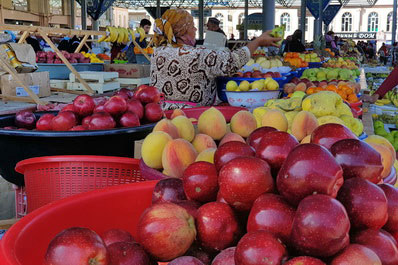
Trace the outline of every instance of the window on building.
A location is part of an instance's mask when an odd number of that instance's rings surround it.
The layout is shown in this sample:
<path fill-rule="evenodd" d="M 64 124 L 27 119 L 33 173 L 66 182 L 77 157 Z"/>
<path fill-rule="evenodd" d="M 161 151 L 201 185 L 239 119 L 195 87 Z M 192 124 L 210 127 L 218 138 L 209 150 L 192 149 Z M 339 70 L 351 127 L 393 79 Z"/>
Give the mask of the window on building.
<path fill-rule="evenodd" d="M 238 17 L 238 23 L 239 25 L 243 24 L 244 17 L 244 13 L 240 13 Z"/>
<path fill-rule="evenodd" d="M 387 26 L 386 31 L 388 32 L 392 30 L 392 20 L 393 14 L 394 13 L 390 12 L 387 17 Z"/>
<path fill-rule="evenodd" d="M 308 31 L 308 19 L 306 16 L 305 23 L 305 31 Z M 298 24 L 300 28 L 301 26 L 301 17 L 298 18 Z"/>
<path fill-rule="evenodd" d="M 351 32 L 352 30 L 352 14 L 348 12 L 347 12 L 342 15 L 342 26 L 341 31 L 344 32 Z"/>
<path fill-rule="evenodd" d="M 368 31 L 371 32 L 377 32 L 378 30 L 378 14 L 375 12 L 371 12 L 368 17 Z"/>
<path fill-rule="evenodd" d="M 280 24 L 282 25 L 285 24 L 286 26 L 286 31 L 288 31 L 289 33 L 290 29 L 290 15 L 287 13 L 283 13 L 281 16 L 280 20 Z"/>
<path fill-rule="evenodd" d="M 50 12 L 51 14 L 62 15 L 63 13 L 63 1 L 61 0 L 49 0 Z"/>
<path fill-rule="evenodd" d="M 12 3 L 15 10 L 26 11 L 28 11 L 28 1 L 26 0 L 12 0 Z"/>
<path fill-rule="evenodd" d="M 224 17 L 221 13 L 217 13 L 215 16 L 215 18 L 217 18 L 220 22 L 220 29 L 224 30 Z"/>

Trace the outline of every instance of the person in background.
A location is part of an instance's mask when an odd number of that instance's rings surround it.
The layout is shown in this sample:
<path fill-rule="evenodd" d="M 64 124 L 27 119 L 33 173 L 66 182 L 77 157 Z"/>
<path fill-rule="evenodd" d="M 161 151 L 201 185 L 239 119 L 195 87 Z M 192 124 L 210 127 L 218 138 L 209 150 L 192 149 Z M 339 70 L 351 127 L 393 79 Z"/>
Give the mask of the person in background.
<path fill-rule="evenodd" d="M 392 61 L 392 65 L 395 66 L 398 64 L 398 42 L 394 42 L 391 50 Z"/>
<path fill-rule="evenodd" d="M 74 37 L 69 41 L 70 45 L 69 43 L 69 48 L 66 50 L 70 53 L 74 53 L 77 48 L 78 47 L 80 43 L 80 39 L 76 36 L 72 36 Z"/>
<path fill-rule="evenodd" d="M 165 99 L 164 109 L 178 108 L 189 106 L 210 106 L 215 104 L 217 91 L 216 82 L 216 77 L 221 76 L 229 76 L 235 73 L 243 66 L 247 63 L 256 49 L 261 46 L 278 46 L 277 42 L 281 39 L 270 37 L 270 31 L 264 33 L 246 46 L 233 51 L 225 50 L 214 50 L 203 47 L 195 47 L 195 38 L 197 30 L 194 25 L 194 21 L 192 16 L 188 11 L 181 9 L 169 9 L 164 13 L 160 19 L 156 19 L 154 27 L 155 34 L 153 40 L 156 47 L 151 58 L 151 85 L 156 87 L 164 93 Z"/>
<path fill-rule="evenodd" d="M 384 42 L 378 52 L 378 54 L 380 58 L 380 62 L 384 64 L 385 65 L 387 64 L 388 56 L 388 50 L 385 44 Z"/>
<path fill-rule="evenodd" d="M 282 53 L 287 52 L 303 52 L 305 51 L 305 47 L 302 43 L 301 41 L 302 35 L 302 31 L 298 29 L 298 31 L 297 29 L 289 39 L 289 37 L 286 39 L 285 48 Z"/>
<path fill-rule="evenodd" d="M 229 43 L 228 41 L 228 48 L 232 50 L 234 48 L 236 44 L 234 43 Z M 234 34 L 231 34 L 231 36 L 229 40 L 230 41 L 235 41 L 235 39 Z"/>
<path fill-rule="evenodd" d="M 26 43 L 31 45 L 33 48 L 36 54 L 38 51 L 42 51 L 42 49 L 40 45 L 40 43 L 35 35 L 32 34 L 28 36 L 25 41 L 26 41 Z"/>
<path fill-rule="evenodd" d="M 136 56 L 134 49 L 135 46 L 133 42 L 132 41 L 128 47 L 126 54 L 128 61 L 128 63 L 137 63 Z M 146 35 L 147 34 L 148 34 L 152 25 L 150 21 L 147 19 L 142 19 L 140 22 L 140 27 L 144 29 Z M 145 48 L 146 48 L 148 44 L 146 38 L 141 41 L 140 40 L 140 35 L 136 36 L 135 40 L 140 47 Z"/>
<path fill-rule="evenodd" d="M 326 48 L 328 48 L 332 50 L 332 51 L 336 53 L 337 49 L 337 48 L 334 38 L 334 33 L 333 31 L 329 31 L 325 36 L 326 46 Z"/>
<path fill-rule="evenodd" d="M 63 50 L 68 51 L 70 43 L 70 38 L 69 36 L 65 36 L 60 42 L 58 45 L 58 49 L 61 50 Z"/>
<path fill-rule="evenodd" d="M 217 18 L 211 17 L 210 19 L 209 17 L 207 24 L 206 23 L 207 29 L 207 30 L 221 33 L 226 36 L 225 32 L 220 28 L 220 22 Z"/>

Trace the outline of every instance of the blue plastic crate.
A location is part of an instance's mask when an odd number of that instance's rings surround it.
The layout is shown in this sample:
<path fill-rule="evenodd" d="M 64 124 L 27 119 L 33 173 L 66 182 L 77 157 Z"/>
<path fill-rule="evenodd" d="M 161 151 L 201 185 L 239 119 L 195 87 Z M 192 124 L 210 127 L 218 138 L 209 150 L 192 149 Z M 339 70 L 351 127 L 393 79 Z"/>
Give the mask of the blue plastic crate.
<path fill-rule="evenodd" d="M 38 68 L 37 72 L 45 72 L 45 71 L 49 72 L 49 75 L 50 79 L 68 80 L 69 79 L 69 75 L 71 72 L 67 67 L 65 64 L 54 64 L 38 63 Z M 104 64 L 100 63 L 73 63 L 75 64 L 71 64 L 78 72 L 83 71 L 103 71 L 104 69 Z"/>
<path fill-rule="evenodd" d="M 227 82 L 232 80 L 236 82 L 237 82 L 238 86 L 242 81 L 247 81 L 250 83 L 254 82 L 254 81 L 263 79 L 265 78 L 251 78 L 231 77 L 218 77 L 216 81 L 217 87 L 217 93 L 220 100 L 224 102 L 228 102 L 225 92 Z M 289 82 L 287 77 L 285 76 L 286 77 L 277 78 L 273 78 L 274 80 L 278 82 L 280 88 L 282 88 L 285 84 Z"/>

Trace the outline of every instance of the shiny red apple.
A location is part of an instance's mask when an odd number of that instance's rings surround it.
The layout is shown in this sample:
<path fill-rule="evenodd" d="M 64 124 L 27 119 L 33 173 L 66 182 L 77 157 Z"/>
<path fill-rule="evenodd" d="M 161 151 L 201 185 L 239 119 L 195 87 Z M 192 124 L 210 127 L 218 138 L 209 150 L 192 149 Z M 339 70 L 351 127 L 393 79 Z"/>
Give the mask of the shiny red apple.
<path fill-rule="evenodd" d="M 246 140 L 246 143 L 252 147 L 256 150 L 260 142 L 264 136 L 268 133 L 272 131 L 276 131 L 278 130 L 272 127 L 265 126 L 263 127 L 258 128 L 252 132 Z"/>
<path fill-rule="evenodd" d="M 162 119 L 164 115 L 164 113 L 160 105 L 156 103 L 150 103 L 146 105 L 145 106 L 145 118 L 150 122 L 156 122 Z"/>
<path fill-rule="evenodd" d="M 269 165 L 264 161 L 258 158 L 252 157 L 238 157 L 225 164 L 221 169 L 219 173 L 219 184 L 221 195 L 233 208 L 244 211 L 249 211 L 251 208 L 253 203 L 261 194 L 274 191 L 274 182 L 271 174 Z"/>
<path fill-rule="evenodd" d="M 330 149 L 333 144 L 340 140 L 347 139 L 358 139 L 356 135 L 349 129 L 345 126 L 340 124 L 330 123 L 319 126 L 315 129 L 311 135 L 311 143 L 313 143 L 321 145 L 327 148 L 328 149 Z"/>
<path fill-rule="evenodd" d="M 137 239 L 147 252 L 160 261 L 169 261 L 184 254 L 190 247 L 196 236 L 196 231 L 194 219 L 184 208 L 172 203 L 159 203 L 153 205 L 145 210 L 141 216 L 137 228 Z"/>
<path fill-rule="evenodd" d="M 379 230 L 367 229 L 368 230 L 363 230 L 352 237 L 352 242 L 362 245 L 370 249 L 377 254 L 381 261 L 382 265 L 394 265 L 398 264 L 398 254 L 397 243 L 393 237 L 387 232 L 383 230 Z"/>
<path fill-rule="evenodd" d="M 93 231 L 87 228 L 73 227 L 64 230 L 57 234 L 51 241 L 46 252 L 44 262 L 45 265 L 60 265 L 85 264 L 108 265 L 109 260 L 106 247 L 102 239 Z"/>
<path fill-rule="evenodd" d="M 87 127 L 80 125 L 76 125 L 78 126 L 75 126 L 68 130 L 71 131 L 84 131 L 88 129 Z"/>
<path fill-rule="evenodd" d="M 307 197 L 301 201 L 297 209 L 293 224 L 291 236 L 291 241 L 294 247 L 302 254 L 317 257 L 329 257 L 334 255 L 346 247 L 349 243 L 350 220 L 344 207 L 339 201 L 329 196 L 321 194 L 315 194 Z"/>
<path fill-rule="evenodd" d="M 168 263 L 168 265 L 205 265 L 203 262 L 196 258 L 191 256 L 182 256 L 175 259 Z"/>
<path fill-rule="evenodd" d="M 52 129 L 51 122 L 52 120 L 55 116 L 52 114 L 43 114 L 36 123 L 36 129 L 39 131 L 51 131 Z"/>
<path fill-rule="evenodd" d="M 96 105 L 93 111 L 93 113 L 104 112 L 106 112 L 105 107 L 105 103 L 101 103 L 103 104 Z"/>
<path fill-rule="evenodd" d="M 116 122 L 114 120 L 111 115 L 106 112 L 98 112 L 100 113 L 95 113 L 92 115 L 88 125 L 89 125 L 88 128 L 90 130 L 105 130 L 114 128 L 116 126 Z"/>
<path fill-rule="evenodd" d="M 356 244 L 351 244 L 347 247 L 340 253 L 331 261 L 330 265 L 382 265 L 380 259 L 375 252 L 368 248 L 362 245 Z"/>
<path fill-rule="evenodd" d="M 69 111 L 70 111 L 74 112 L 75 110 L 73 103 L 69 104 L 68 104 L 60 110 L 60 112 Z"/>
<path fill-rule="evenodd" d="M 285 265 L 327 265 L 324 262 L 316 258 L 311 257 L 307 256 L 299 256 L 301 257 L 296 257 L 290 260 L 286 263 L 283 264 Z"/>
<path fill-rule="evenodd" d="M 292 228 L 294 218 L 295 214 L 295 209 L 292 207 L 279 195 L 268 193 L 270 194 L 263 194 L 256 199 L 250 211 L 247 223 L 247 232 L 262 230 L 266 231 L 281 239 L 285 243 L 289 242 L 289 239 Z"/>
<path fill-rule="evenodd" d="M 51 126 L 53 131 L 67 131 L 73 127 L 77 124 L 77 120 L 75 114 L 71 111 L 66 111 L 58 113 L 58 115 L 53 118 L 51 122 Z"/>
<path fill-rule="evenodd" d="M 273 131 L 266 134 L 266 136 L 262 138 L 256 150 L 256 157 L 260 158 L 265 161 L 270 165 L 272 174 L 275 176 L 277 175 L 283 163 L 293 148 L 297 146 L 299 143 L 295 137 L 290 134 L 286 132 L 280 131 Z"/>
<path fill-rule="evenodd" d="M 22 111 L 18 111 L 15 115 L 15 124 L 18 128 L 22 128 L 30 130 L 35 128 L 36 121 L 36 117 L 32 111 L 28 110 L 20 110 Z"/>
<path fill-rule="evenodd" d="M 182 180 L 185 193 L 189 199 L 204 203 L 216 200 L 218 189 L 218 174 L 216 168 L 213 164 L 208 162 L 200 161 L 192 164 L 187 167 L 183 174 Z"/>
<path fill-rule="evenodd" d="M 112 96 L 104 105 L 104 107 L 105 111 L 115 117 L 122 115 L 127 109 L 127 103 L 125 99 L 119 96 Z"/>
<path fill-rule="evenodd" d="M 328 150 L 320 145 L 314 144 L 301 144 L 292 150 L 287 157 L 280 170 L 277 177 L 277 187 L 280 194 L 292 205 L 298 205 L 301 200 L 310 195 L 315 193 L 328 195 L 334 197 L 336 197 L 338 191 L 344 182 L 342 169 Z"/>
<path fill-rule="evenodd" d="M 198 259 L 206 265 L 210 265 L 213 258 L 213 253 L 209 253 L 208 251 L 205 251 L 198 241 L 194 241 L 194 242 L 189 249 L 184 255 L 194 257 Z"/>
<path fill-rule="evenodd" d="M 389 184 L 381 184 L 380 187 L 384 192 L 387 199 L 388 205 L 388 220 L 383 229 L 391 233 L 395 233 L 398 232 L 398 189 L 393 186 Z"/>
<path fill-rule="evenodd" d="M 178 205 L 185 209 L 189 214 L 195 218 L 197 217 L 198 209 L 200 208 L 201 204 L 195 201 L 189 200 L 184 200 L 180 201 L 177 201 L 173 202 L 173 203 Z"/>
<path fill-rule="evenodd" d="M 182 179 L 176 178 L 167 178 L 161 180 L 157 182 L 154 188 L 152 195 L 152 204 L 166 202 L 175 202 L 187 200 L 187 198 L 184 191 Z"/>
<path fill-rule="evenodd" d="M 87 129 L 89 128 L 89 124 L 92 116 L 88 116 L 84 118 L 83 117 L 83 121 L 82 119 L 81 125 Z"/>
<path fill-rule="evenodd" d="M 119 242 L 128 242 L 132 243 L 136 241 L 134 239 L 133 237 L 129 232 L 122 229 L 111 229 L 104 232 L 101 237 L 103 240 L 106 246 L 108 246 L 114 243 Z"/>
<path fill-rule="evenodd" d="M 214 163 L 218 171 L 228 162 L 235 158 L 243 156 L 254 156 L 255 154 L 253 148 L 246 144 L 239 141 L 231 141 L 219 146 L 214 155 Z"/>
<path fill-rule="evenodd" d="M 73 102 L 74 110 L 74 111 L 78 116 L 83 117 L 87 116 L 92 114 L 94 109 L 96 106 L 94 101 L 92 97 L 88 95 L 84 94 L 76 97 Z"/>
<path fill-rule="evenodd" d="M 202 245 L 202 246 L 211 251 L 220 251 L 237 243 L 240 234 L 239 227 L 235 214 L 229 205 L 219 202 L 211 202 L 201 206 L 198 211 L 198 214 L 196 220 L 196 225 L 198 234 L 198 238 Z"/>
<path fill-rule="evenodd" d="M 212 265 L 235 265 L 235 259 L 234 259 L 236 247 L 232 247 L 225 249 L 218 254 L 213 260 L 211 264 Z"/>
<path fill-rule="evenodd" d="M 121 116 L 119 120 L 119 124 L 123 127 L 133 127 L 140 126 L 140 120 L 138 116 L 134 112 L 130 112 L 128 111 Z"/>
<path fill-rule="evenodd" d="M 129 99 L 131 100 L 127 101 L 127 111 L 129 111 L 134 112 L 141 120 L 144 116 L 144 108 L 142 104 L 139 100 L 135 99 Z"/>
<path fill-rule="evenodd" d="M 268 264 L 272 264 L 279 265 L 284 263 L 287 259 L 288 254 L 285 247 L 278 239 L 268 232 L 259 230 L 259 231 L 250 232 L 243 236 L 239 242 L 236 248 L 235 253 L 235 265 L 249 265 Z"/>
<path fill-rule="evenodd" d="M 363 141 L 354 139 L 344 139 L 346 140 L 341 140 L 332 145 L 331 149 L 330 149 L 337 162 L 339 163 L 343 170 L 343 174 L 345 179 L 356 177 L 360 177 L 369 181 L 376 184 L 380 182 L 381 178 L 381 174 L 383 170 L 383 166 L 380 153 L 367 143 Z"/>
<path fill-rule="evenodd" d="M 161 98 L 161 94 L 159 90 L 155 87 L 151 86 L 140 86 L 135 94 L 135 98 L 137 98 L 142 104 L 157 103 L 159 102 Z"/>
<path fill-rule="evenodd" d="M 115 243 L 108 245 L 107 248 L 109 255 L 109 264 L 116 265 L 128 265 L 132 264 L 137 265 L 150 265 L 150 259 L 148 255 L 145 251 L 142 246 L 137 243 L 125 242 L 115 242 Z"/>
<path fill-rule="evenodd" d="M 374 229 L 380 229 L 386 224 L 388 217 L 388 211 L 387 199 L 382 189 L 375 184 L 361 178 L 352 178 L 346 180 L 339 191 L 337 198 L 344 206 L 346 209 L 351 222 L 352 227 L 356 229 L 365 229 L 369 228 Z"/>

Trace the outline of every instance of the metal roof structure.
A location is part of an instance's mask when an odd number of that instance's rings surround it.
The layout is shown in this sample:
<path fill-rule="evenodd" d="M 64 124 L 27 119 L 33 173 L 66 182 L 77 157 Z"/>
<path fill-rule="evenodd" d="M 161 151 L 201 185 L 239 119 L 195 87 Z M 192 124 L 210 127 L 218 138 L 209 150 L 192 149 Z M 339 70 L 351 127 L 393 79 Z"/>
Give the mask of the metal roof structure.
<path fill-rule="evenodd" d="M 234 8 L 244 8 L 245 0 L 204 0 L 204 4 L 205 8 L 219 7 Z M 146 7 L 156 7 L 157 3 L 157 0 L 115 0 L 114 6 L 129 8 Z M 191 8 L 198 7 L 200 1 L 196 0 L 161 0 L 161 6 L 166 7 Z M 340 3 L 344 6 L 359 6 L 370 7 L 376 4 L 377 0 L 332 0 L 331 3 Z M 302 0 L 276 0 L 276 6 L 283 7 L 300 6 Z M 262 7 L 262 0 L 249 0 L 249 7 Z"/>

